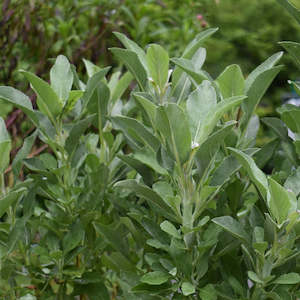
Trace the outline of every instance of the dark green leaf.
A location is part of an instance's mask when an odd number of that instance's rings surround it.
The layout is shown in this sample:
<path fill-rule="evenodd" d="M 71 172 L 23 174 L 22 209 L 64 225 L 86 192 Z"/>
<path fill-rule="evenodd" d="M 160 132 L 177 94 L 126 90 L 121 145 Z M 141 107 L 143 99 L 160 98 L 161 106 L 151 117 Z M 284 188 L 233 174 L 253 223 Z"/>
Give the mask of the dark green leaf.
<path fill-rule="evenodd" d="M 0 218 L 2 217 L 9 207 L 13 205 L 26 190 L 26 188 L 20 188 L 20 189 L 10 192 L 6 195 L 0 199 Z"/>
<path fill-rule="evenodd" d="M 70 229 L 64 237 L 62 242 L 63 246 L 63 249 L 65 254 L 69 252 L 79 245 L 81 243 L 83 243 L 85 232 L 82 223 L 78 220 L 77 222 L 72 225 Z"/>
<path fill-rule="evenodd" d="M 300 12 L 290 1 L 286 0 L 277 0 L 277 2 L 283 6 L 297 21 L 299 24 L 300 22 Z"/>
<path fill-rule="evenodd" d="M 158 140 L 143 124 L 136 120 L 135 119 L 123 116 L 113 116 L 115 117 L 111 117 L 111 120 L 115 129 L 121 130 L 125 135 L 137 149 L 141 148 L 146 145 L 147 146 L 151 148 L 156 152 L 158 149 L 160 144 Z"/>
<path fill-rule="evenodd" d="M 101 282 L 96 282 L 98 283 L 92 283 L 85 285 L 78 285 L 76 288 L 77 293 L 75 294 L 82 295 L 86 295 L 88 296 L 90 300 L 110 300 L 109 292 L 108 291 L 105 285 Z"/>
<path fill-rule="evenodd" d="M 218 295 L 216 290 L 212 284 L 207 284 L 206 286 L 200 289 L 199 290 L 199 295 L 201 299 L 202 300 L 216 300 L 218 299 Z"/>
<path fill-rule="evenodd" d="M 144 181 L 147 185 L 151 185 L 153 182 L 153 175 L 150 167 L 144 164 L 144 163 L 137 159 L 131 154 L 129 155 L 118 155 L 118 157 L 128 165 L 138 172 L 142 177 Z M 147 158 L 147 155 L 145 155 L 145 158 Z"/>
<path fill-rule="evenodd" d="M 244 242 L 248 243 L 250 240 L 250 238 L 248 234 L 244 229 L 240 223 L 231 217 L 229 216 L 225 216 L 221 217 L 218 217 L 211 220 L 216 224 L 220 226 L 224 229 L 230 233 L 234 236 L 240 239 Z"/>
<path fill-rule="evenodd" d="M 176 219 L 172 210 L 157 193 L 150 188 L 137 182 L 137 181 L 129 179 L 130 180 L 125 180 L 117 182 L 114 186 L 117 187 L 123 188 L 135 192 L 137 196 L 139 196 L 145 199 L 149 202 L 152 203 L 162 210 L 161 211 L 161 212 L 172 219 L 172 220 Z"/>
<path fill-rule="evenodd" d="M 65 147 L 66 149 L 69 154 L 72 154 L 78 144 L 80 140 L 81 135 L 82 135 L 91 123 L 95 118 L 97 116 L 93 115 L 90 115 L 90 116 L 83 120 L 81 120 L 75 123 L 71 129 L 69 135 L 67 139 L 66 138 Z"/>
<path fill-rule="evenodd" d="M 7 246 L 8 250 L 8 254 L 12 252 L 15 248 L 16 244 L 21 240 L 23 236 L 24 238 L 26 220 L 24 216 L 23 218 L 21 218 L 17 219 L 12 230 L 9 235 L 9 238 Z"/>
<path fill-rule="evenodd" d="M 241 166 L 237 159 L 231 155 L 227 157 L 226 157 L 217 168 L 212 176 L 210 183 L 211 186 L 222 186 L 226 181 L 230 180 L 231 176 L 238 171 Z"/>
<path fill-rule="evenodd" d="M 280 143 L 278 139 L 275 139 L 270 142 L 266 144 L 255 154 L 254 159 L 256 163 L 259 168 L 263 168 L 273 156 L 276 150 Z"/>
<path fill-rule="evenodd" d="M 105 225 L 98 223 L 93 223 L 94 226 L 97 232 L 117 251 L 127 256 L 128 252 L 128 248 L 124 240 L 124 236 L 120 235 L 122 233 L 122 229 L 123 225 L 119 225 L 115 226 L 111 225 Z"/>
<path fill-rule="evenodd" d="M 158 173 L 163 175 L 167 175 L 168 174 L 166 170 L 167 169 L 162 168 L 157 161 L 156 157 L 156 153 L 150 149 L 146 147 L 141 150 L 136 151 L 133 155 L 133 157 L 142 163 L 146 165 Z"/>
<path fill-rule="evenodd" d="M 36 138 L 38 132 L 36 130 L 34 133 L 29 136 L 30 137 L 25 138 L 24 143 L 22 147 L 18 152 L 13 161 L 12 165 L 12 169 L 15 177 L 18 177 L 21 169 L 23 159 L 27 158 L 28 154 L 29 155 Z"/>
<path fill-rule="evenodd" d="M 274 131 L 277 135 L 277 136 L 286 141 L 288 138 L 288 133 L 286 125 L 279 119 L 278 118 L 270 117 L 266 117 L 261 119 L 263 123 L 264 123 Z"/>

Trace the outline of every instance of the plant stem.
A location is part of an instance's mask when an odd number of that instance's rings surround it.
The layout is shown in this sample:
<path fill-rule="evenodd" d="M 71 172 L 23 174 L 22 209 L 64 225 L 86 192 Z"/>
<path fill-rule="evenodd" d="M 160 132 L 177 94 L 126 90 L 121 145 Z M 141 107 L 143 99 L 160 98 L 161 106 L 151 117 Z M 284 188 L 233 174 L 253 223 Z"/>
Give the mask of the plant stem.
<path fill-rule="evenodd" d="M 6 192 L 5 183 L 5 177 L 4 173 L 0 173 L 0 179 L 1 191 L 1 195 L 4 196 L 5 196 Z"/>

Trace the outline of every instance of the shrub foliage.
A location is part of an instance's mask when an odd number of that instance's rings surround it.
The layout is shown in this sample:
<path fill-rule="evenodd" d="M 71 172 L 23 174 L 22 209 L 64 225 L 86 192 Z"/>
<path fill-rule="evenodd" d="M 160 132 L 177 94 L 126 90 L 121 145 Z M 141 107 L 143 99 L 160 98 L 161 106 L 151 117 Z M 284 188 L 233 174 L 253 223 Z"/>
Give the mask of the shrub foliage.
<path fill-rule="evenodd" d="M 0 86 L 0 99 L 21 109 L 37 129 L 28 137 L 10 165 L 11 177 L 6 175 L 10 160 L 11 140 L 4 123 L 0 118 L 0 218 L 0 251 L 1 261 L 0 294 L 3 299 L 115 299 L 240 299 L 296 299 L 300 297 L 299 290 L 299 193 L 299 108 L 287 105 L 278 109 L 282 119 L 268 118 L 262 120 L 277 136 L 261 149 L 254 146 L 260 122 L 255 112 L 257 105 L 274 79 L 282 68 L 278 63 L 282 56 L 282 51 L 272 55 L 245 77 L 239 65 L 229 65 L 214 79 L 203 67 L 207 54 L 203 42 L 217 31 L 210 29 L 199 33 L 178 58 L 170 58 L 165 48 L 152 43 L 145 50 L 121 33 L 114 33 L 125 48 L 110 48 L 111 53 L 124 67 L 124 72 L 99 67 L 88 61 L 84 62 L 89 79 L 83 80 L 65 56 L 58 55 L 50 71 L 50 84 L 34 74 L 26 71 L 21 72 L 37 96 L 37 109 L 33 108 L 30 98 L 14 87 Z M 270 176 L 260 170 L 275 158 L 278 164 Z M 45 144 L 45 150 L 38 154 L 31 152 L 36 139 Z M 288 42 L 282 45 L 293 55 L 298 52 L 299 45 Z"/>

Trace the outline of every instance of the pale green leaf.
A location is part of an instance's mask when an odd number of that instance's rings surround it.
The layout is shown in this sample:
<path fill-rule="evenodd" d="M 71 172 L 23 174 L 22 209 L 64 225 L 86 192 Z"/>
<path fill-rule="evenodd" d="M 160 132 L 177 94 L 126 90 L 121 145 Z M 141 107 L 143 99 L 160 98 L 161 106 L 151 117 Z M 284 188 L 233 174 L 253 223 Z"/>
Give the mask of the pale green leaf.
<path fill-rule="evenodd" d="M 292 192 L 287 191 L 287 190 L 274 180 L 271 178 L 269 178 L 269 182 L 270 196 L 268 200 L 268 204 L 272 214 L 275 218 L 277 222 L 279 225 L 286 221 L 289 214 L 297 210 L 297 200 L 295 194 Z"/>
<path fill-rule="evenodd" d="M 59 98 L 56 93 L 53 89 L 49 84 L 30 72 L 22 71 L 22 72 L 26 78 L 30 83 L 33 89 L 36 93 L 38 98 L 37 99 L 37 103 L 40 110 L 46 115 L 47 115 L 52 122 L 55 123 L 55 119 L 59 114 L 62 110 L 62 102 Z"/>
<path fill-rule="evenodd" d="M 138 55 L 134 52 L 129 50 L 117 48 L 111 48 L 110 50 L 127 68 L 132 74 L 138 83 L 141 90 L 145 92 L 148 83 L 147 74 L 146 70 L 143 65 L 139 59 Z"/>
<path fill-rule="evenodd" d="M 3 119 L 0 116 L 0 173 L 3 173 L 8 166 L 10 161 L 10 152 L 12 147 L 11 142 L 11 140 L 8 132 L 6 128 L 6 125 Z"/>
<path fill-rule="evenodd" d="M 208 137 L 212 132 L 215 127 L 223 115 L 230 110 L 242 103 L 242 101 L 247 97 L 243 96 L 237 96 L 229 98 L 228 98 L 218 103 L 216 107 L 208 113 L 203 121 L 200 125 L 199 129 L 195 138 L 195 142 L 199 143 L 197 144 L 202 144 Z"/>
<path fill-rule="evenodd" d="M 181 286 L 181 289 L 184 296 L 188 296 L 195 293 L 195 286 L 189 282 L 183 282 Z"/>
<path fill-rule="evenodd" d="M 191 150 L 191 146 L 192 142 L 188 123 L 187 118 L 182 109 L 176 104 L 171 103 L 165 106 L 161 106 L 157 108 L 156 117 L 156 122 L 157 128 L 167 141 L 168 144 L 173 153 L 175 159 L 183 163 L 187 160 L 190 154 Z"/>
<path fill-rule="evenodd" d="M 140 281 L 147 284 L 152 285 L 159 285 L 164 283 L 168 281 L 170 277 L 171 276 L 167 273 L 160 271 L 155 271 L 153 272 L 147 273 L 141 277 Z"/>
<path fill-rule="evenodd" d="M 90 61 L 85 59 L 83 59 L 84 64 L 89 78 L 90 78 L 101 70 L 101 68 Z"/>
<path fill-rule="evenodd" d="M 165 232 L 174 237 L 178 239 L 181 239 L 181 236 L 176 228 L 173 224 L 168 221 L 165 221 L 160 224 L 160 228 Z"/>
<path fill-rule="evenodd" d="M 51 69 L 50 72 L 50 78 L 51 86 L 57 95 L 60 100 L 64 103 L 65 103 L 68 98 L 73 84 L 73 74 L 71 68 L 71 66 L 68 60 L 65 56 L 61 55 L 59 55 L 56 59 L 55 63 Z"/>
<path fill-rule="evenodd" d="M 218 84 L 221 91 L 222 97 L 227 98 L 240 95 L 244 95 L 245 91 L 245 81 L 241 70 L 239 66 L 237 65 L 230 65 L 222 72 L 216 80 Z"/>
<path fill-rule="evenodd" d="M 275 284 L 296 284 L 300 283 L 300 275 L 297 273 L 288 273 L 283 275 L 282 275 L 275 279 L 272 283 Z"/>
<path fill-rule="evenodd" d="M 267 199 L 268 189 L 268 183 L 266 175 L 259 169 L 252 158 L 248 155 L 239 150 L 231 148 L 228 148 L 234 155 L 247 171 L 248 175 L 252 181 L 257 187 L 264 198 L 265 200 Z"/>
<path fill-rule="evenodd" d="M 161 93 L 164 90 L 168 80 L 169 62 L 169 58 L 168 54 L 161 46 L 154 44 L 153 44 L 148 48 L 147 53 L 147 63 L 149 71 L 151 77 L 155 83 L 159 88 Z"/>
<path fill-rule="evenodd" d="M 197 137 L 197 135 L 201 125 L 205 120 L 210 111 L 214 110 L 217 104 L 217 99 L 215 89 L 209 81 L 205 80 L 199 87 L 190 94 L 187 100 L 186 107 L 189 118 L 190 127 L 193 138 Z"/>

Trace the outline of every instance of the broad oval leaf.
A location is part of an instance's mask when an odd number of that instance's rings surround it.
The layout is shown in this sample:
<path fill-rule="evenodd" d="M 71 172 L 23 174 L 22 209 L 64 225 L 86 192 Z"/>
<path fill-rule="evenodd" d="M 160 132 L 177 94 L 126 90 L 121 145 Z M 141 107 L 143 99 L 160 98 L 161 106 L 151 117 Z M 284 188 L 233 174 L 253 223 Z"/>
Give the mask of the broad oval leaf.
<path fill-rule="evenodd" d="M 240 95 L 244 95 L 245 91 L 245 81 L 241 70 L 239 66 L 237 65 L 230 65 L 222 72 L 216 80 L 218 84 L 221 91 L 222 97 L 227 98 Z"/>
<path fill-rule="evenodd" d="M 186 105 L 187 112 L 189 117 L 189 121 L 193 138 L 197 137 L 201 124 L 205 121 L 205 117 L 207 116 L 210 111 L 214 110 L 217 103 L 217 98 L 215 90 L 211 83 L 205 79 L 200 86 L 189 95 Z"/>
<path fill-rule="evenodd" d="M 165 221 L 160 224 L 160 228 L 165 232 L 174 237 L 178 239 L 181 239 L 181 236 L 175 226 L 170 222 L 166 220 L 167 221 Z"/>
<path fill-rule="evenodd" d="M 141 277 L 140 281 L 147 284 L 152 285 L 159 285 L 164 283 L 168 281 L 170 277 L 171 276 L 167 273 L 160 271 L 155 271 L 153 272 L 147 273 Z"/>
<path fill-rule="evenodd" d="M 277 222 L 279 225 L 286 221 L 289 214 L 296 211 L 297 209 L 297 199 L 294 193 L 288 191 L 278 183 L 274 180 L 271 178 L 269 178 L 269 184 L 270 196 L 268 200 L 268 203 L 272 214 L 275 218 Z"/>
<path fill-rule="evenodd" d="M 296 284 L 300 283 L 300 275 L 297 273 L 288 273 L 280 276 L 271 283 L 275 284 Z"/>
<path fill-rule="evenodd" d="M 73 74 L 71 68 L 71 66 L 68 60 L 65 56 L 61 55 L 59 55 L 50 71 L 50 78 L 51 86 L 56 93 L 59 99 L 64 103 L 65 103 L 68 98 L 73 84 Z"/>
<path fill-rule="evenodd" d="M 191 150 L 191 145 L 192 143 L 190 131 L 188 123 L 187 118 L 183 110 L 176 104 L 171 103 L 165 106 L 161 106 L 157 108 L 156 117 L 156 122 L 157 128 L 166 139 L 169 147 L 171 149 L 175 159 L 182 163 L 186 162 L 189 157 Z"/>
<path fill-rule="evenodd" d="M 166 86 L 168 80 L 169 62 L 169 58 L 168 53 L 159 45 L 153 44 L 148 48 L 147 53 L 147 63 L 150 75 L 153 80 L 159 88 L 161 93 L 162 93 Z"/>
<path fill-rule="evenodd" d="M 195 286 L 189 282 L 183 282 L 181 286 L 181 289 L 184 296 L 188 296 L 195 293 Z"/>

